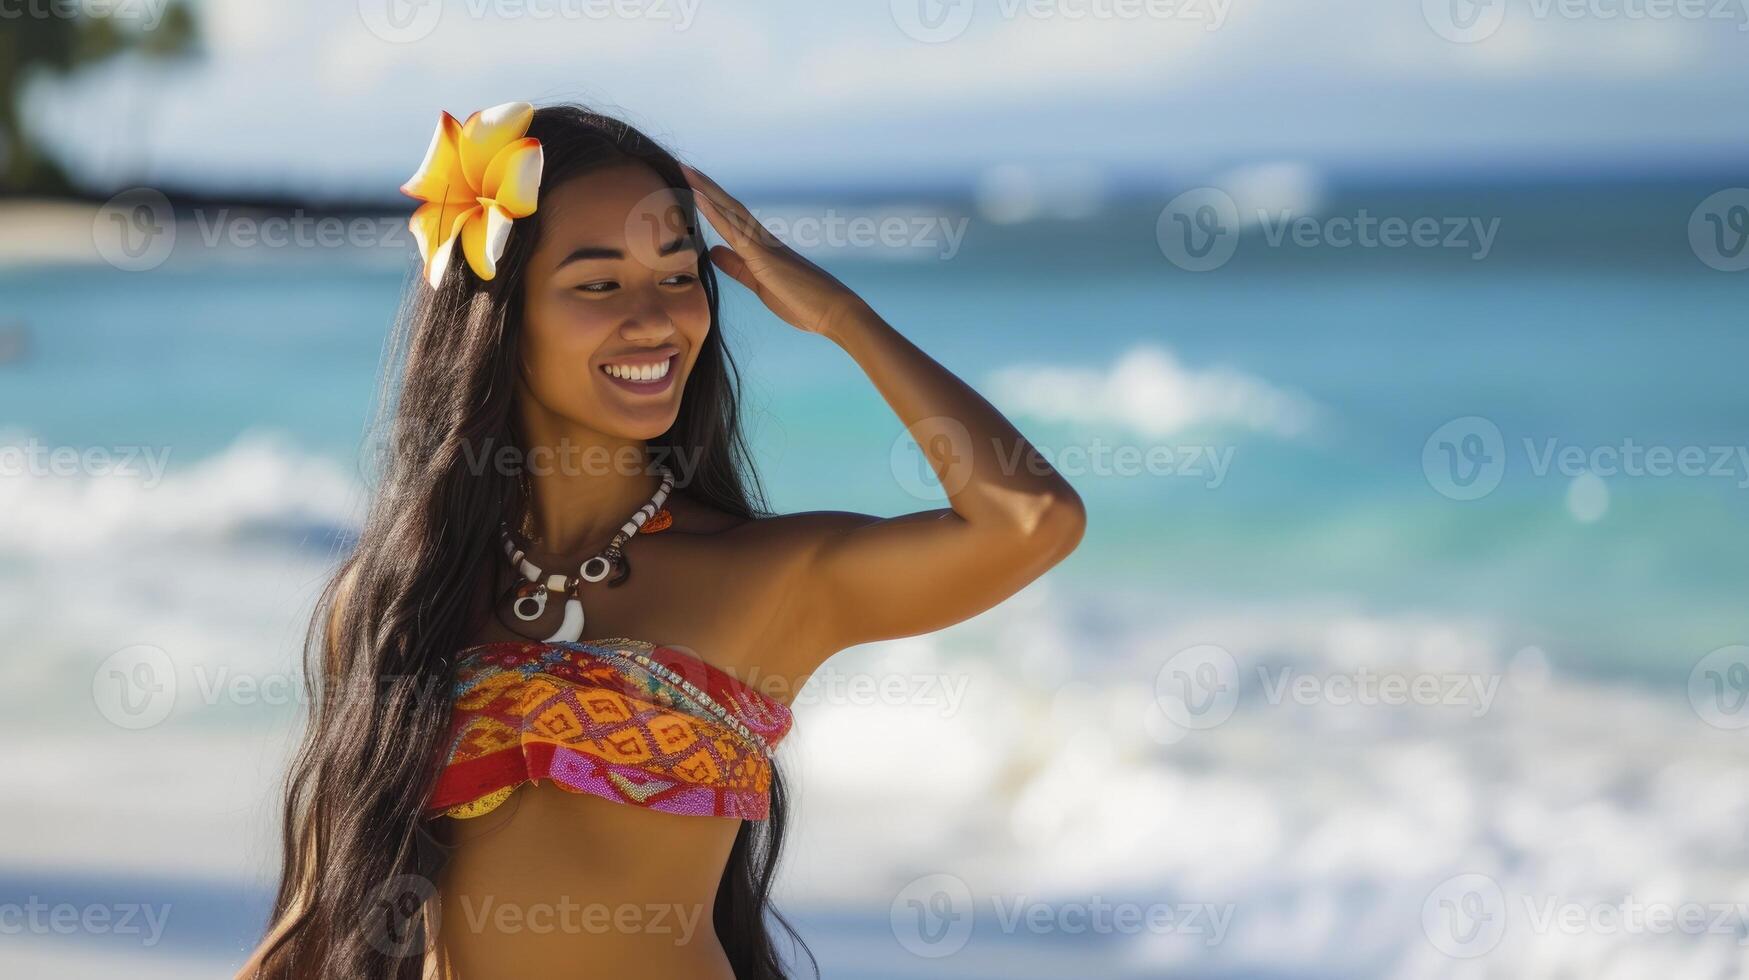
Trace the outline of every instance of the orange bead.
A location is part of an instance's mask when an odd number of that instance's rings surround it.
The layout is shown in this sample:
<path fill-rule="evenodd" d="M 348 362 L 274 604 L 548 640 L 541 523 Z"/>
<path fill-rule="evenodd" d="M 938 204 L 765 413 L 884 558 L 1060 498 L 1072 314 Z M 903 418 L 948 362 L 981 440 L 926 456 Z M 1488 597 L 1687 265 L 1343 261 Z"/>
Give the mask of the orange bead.
<path fill-rule="evenodd" d="M 640 528 L 640 532 L 645 534 L 659 532 L 671 526 L 673 518 L 671 513 L 666 507 L 656 511 Z"/>

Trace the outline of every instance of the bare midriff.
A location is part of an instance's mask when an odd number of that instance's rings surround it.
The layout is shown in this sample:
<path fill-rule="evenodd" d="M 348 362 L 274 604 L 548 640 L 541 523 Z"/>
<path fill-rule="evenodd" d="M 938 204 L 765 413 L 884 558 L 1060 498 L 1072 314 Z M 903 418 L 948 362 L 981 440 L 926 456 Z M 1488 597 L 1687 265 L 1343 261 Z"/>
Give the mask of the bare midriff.
<path fill-rule="evenodd" d="M 428 961 L 427 976 L 455 980 L 494 980 L 506 977 L 566 978 L 587 976 L 733 979 L 733 973 L 712 925 L 712 912 L 720 879 L 742 821 L 737 819 L 671 814 L 565 790 L 550 783 L 525 784 L 489 814 L 463 820 L 440 818 L 434 830 L 452 849 L 437 882 L 441 902 L 437 938 L 442 955 Z"/>

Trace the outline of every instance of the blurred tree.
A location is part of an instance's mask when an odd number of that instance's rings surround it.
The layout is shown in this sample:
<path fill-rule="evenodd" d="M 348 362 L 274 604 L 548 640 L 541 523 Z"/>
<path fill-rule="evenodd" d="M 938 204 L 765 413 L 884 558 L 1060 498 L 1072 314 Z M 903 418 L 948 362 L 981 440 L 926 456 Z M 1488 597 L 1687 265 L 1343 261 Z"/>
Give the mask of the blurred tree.
<path fill-rule="evenodd" d="M 44 5 L 26 6 L 0 28 L 0 189 L 10 193 L 65 194 L 72 189 L 62 169 L 34 144 L 23 123 L 23 93 L 30 79 L 39 72 L 70 73 L 125 54 L 156 60 L 176 59 L 192 54 L 197 48 L 198 28 L 186 0 L 171 0 L 153 24 L 136 23 L 118 13 L 100 17 L 83 14 L 62 17 L 50 13 L 59 9 Z"/>

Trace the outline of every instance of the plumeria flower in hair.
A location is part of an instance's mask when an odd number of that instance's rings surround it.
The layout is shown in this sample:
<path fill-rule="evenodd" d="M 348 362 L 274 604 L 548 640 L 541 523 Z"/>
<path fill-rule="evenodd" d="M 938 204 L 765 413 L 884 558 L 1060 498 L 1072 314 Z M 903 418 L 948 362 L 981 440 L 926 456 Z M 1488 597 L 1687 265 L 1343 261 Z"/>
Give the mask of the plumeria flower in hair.
<path fill-rule="evenodd" d="M 474 113 L 461 123 L 443 111 L 436 134 L 418 171 L 400 190 L 421 202 L 409 224 L 425 265 L 425 278 L 434 290 L 442 280 L 458 237 L 469 265 L 481 280 L 493 279 L 514 219 L 530 216 L 535 210 L 544 159 L 540 140 L 525 136 L 533 116 L 533 106 L 523 102 L 512 102 Z"/>

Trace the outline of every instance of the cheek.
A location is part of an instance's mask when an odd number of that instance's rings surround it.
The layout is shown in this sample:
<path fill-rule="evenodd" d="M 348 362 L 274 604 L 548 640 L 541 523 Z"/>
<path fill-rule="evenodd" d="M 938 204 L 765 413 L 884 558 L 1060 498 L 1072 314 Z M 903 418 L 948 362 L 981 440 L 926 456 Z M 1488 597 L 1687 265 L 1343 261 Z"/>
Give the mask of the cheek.
<path fill-rule="evenodd" d="M 575 391 L 575 381 L 579 373 L 586 370 L 593 352 L 601 347 L 614 322 L 603 308 L 562 296 L 545 295 L 539 298 L 531 297 L 525 309 L 522 342 L 523 358 L 528 376 L 539 394 L 551 393 L 556 387 Z"/>
<path fill-rule="evenodd" d="M 679 331 L 685 335 L 695 348 L 702 343 L 710 328 L 710 312 L 707 298 L 703 288 L 695 288 L 687 292 L 671 309 L 670 315 Z"/>

